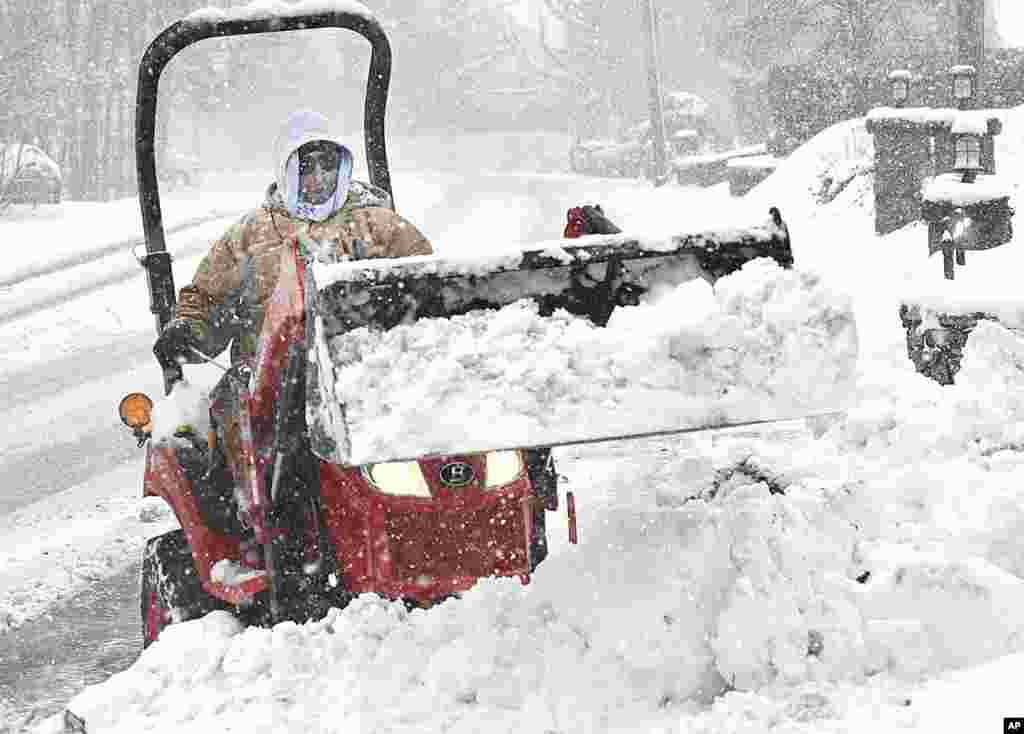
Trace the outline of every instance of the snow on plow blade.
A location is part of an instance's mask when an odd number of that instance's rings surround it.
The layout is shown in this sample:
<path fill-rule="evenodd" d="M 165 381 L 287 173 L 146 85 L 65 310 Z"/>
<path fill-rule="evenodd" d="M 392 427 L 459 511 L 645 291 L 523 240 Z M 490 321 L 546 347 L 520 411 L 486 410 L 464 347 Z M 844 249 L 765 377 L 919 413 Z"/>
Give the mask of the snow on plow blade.
<path fill-rule="evenodd" d="M 792 262 L 788 233 L 776 214 L 767 224 L 739 230 L 708 232 L 656 241 L 616 235 L 557 241 L 545 248 L 468 257 L 423 257 L 312 265 L 307 286 L 311 345 L 307 417 L 315 453 L 338 464 L 378 463 L 433 455 L 568 444 L 753 421 L 782 420 L 839 409 L 852 381 L 858 347 L 852 314 L 845 298 L 830 292 L 816 276 L 788 269 Z"/>

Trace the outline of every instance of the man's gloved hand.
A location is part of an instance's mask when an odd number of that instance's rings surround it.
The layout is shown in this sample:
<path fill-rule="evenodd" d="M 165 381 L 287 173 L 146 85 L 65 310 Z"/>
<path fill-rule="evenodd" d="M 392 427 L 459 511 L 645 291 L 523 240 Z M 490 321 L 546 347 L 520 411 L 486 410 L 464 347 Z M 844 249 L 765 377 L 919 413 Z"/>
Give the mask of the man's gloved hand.
<path fill-rule="evenodd" d="M 201 347 L 201 338 L 196 329 L 188 319 L 182 318 L 177 318 L 170 321 L 164 328 L 154 344 L 153 351 L 161 365 L 168 367 L 176 365 L 183 361 L 189 361 L 193 354 L 192 349 Z"/>

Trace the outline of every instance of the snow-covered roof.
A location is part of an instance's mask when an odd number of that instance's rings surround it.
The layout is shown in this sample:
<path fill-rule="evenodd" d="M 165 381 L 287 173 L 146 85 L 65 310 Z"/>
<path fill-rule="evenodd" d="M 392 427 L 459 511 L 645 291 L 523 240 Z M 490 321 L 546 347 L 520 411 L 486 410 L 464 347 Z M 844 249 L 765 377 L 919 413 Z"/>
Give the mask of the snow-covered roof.
<path fill-rule="evenodd" d="M 688 156 L 677 157 L 673 161 L 673 166 L 682 169 L 733 160 L 738 158 L 761 155 L 767 152 L 767 145 L 762 143 L 724 151 Z"/>
<path fill-rule="evenodd" d="M 727 163 L 727 167 L 731 169 L 755 169 L 759 170 L 768 169 L 774 170 L 779 166 L 782 160 L 778 157 L 770 154 L 740 157 L 730 159 Z"/>

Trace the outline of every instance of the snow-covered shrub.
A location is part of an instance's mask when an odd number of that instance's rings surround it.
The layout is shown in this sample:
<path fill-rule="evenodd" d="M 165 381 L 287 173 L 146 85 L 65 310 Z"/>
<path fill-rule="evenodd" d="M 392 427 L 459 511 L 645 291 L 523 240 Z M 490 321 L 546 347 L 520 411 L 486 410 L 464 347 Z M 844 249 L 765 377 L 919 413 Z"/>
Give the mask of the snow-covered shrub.
<path fill-rule="evenodd" d="M 817 203 L 821 205 L 832 203 L 857 179 L 862 177 L 866 180 L 872 180 L 868 177 L 874 172 L 874 160 L 860 158 L 852 160 L 839 159 L 828 161 L 824 170 L 818 172 L 818 189 L 814 192 Z"/>

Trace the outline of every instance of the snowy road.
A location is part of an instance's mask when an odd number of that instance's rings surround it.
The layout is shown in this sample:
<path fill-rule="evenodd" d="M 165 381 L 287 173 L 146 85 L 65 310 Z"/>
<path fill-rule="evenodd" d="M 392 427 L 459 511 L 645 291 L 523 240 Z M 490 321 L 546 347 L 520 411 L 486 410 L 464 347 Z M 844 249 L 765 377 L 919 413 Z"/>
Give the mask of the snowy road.
<path fill-rule="evenodd" d="M 0 658 L 6 662 L 0 669 L 0 711 L 6 711 L 9 727 L 15 722 L 26 724 L 59 710 L 61 704 L 85 686 L 99 682 L 131 664 L 141 651 L 137 602 L 139 565 L 136 561 L 114 576 L 98 583 L 40 618 L 29 622 L 15 632 L 0 638 Z M 0 721 L 0 732 L 8 731 Z"/>
<path fill-rule="evenodd" d="M 0 513 L 5 513 L 76 484 L 140 454 L 129 434 L 115 419 L 118 400 L 132 386 L 158 395 L 159 383 L 149 352 L 153 334 L 143 273 L 125 252 L 91 263 L 8 286 L 0 303 L 0 343 L 12 345 L 6 355 L 10 369 L 0 369 L 0 387 L 7 398 L 0 411 L 0 476 L 20 478 L 0 498 Z M 170 236 L 167 247 L 178 255 L 178 269 L 193 267 L 199 254 L 205 250 L 211 234 L 224 228 L 231 219 L 223 219 Z M 133 300 L 133 314 L 112 305 Z"/>
<path fill-rule="evenodd" d="M 8 284 L 0 292 L 0 343 L 8 345 L 0 372 L 0 475 L 6 479 L 0 498 L 0 526 L 12 529 L 0 551 L 4 561 L 0 574 L 10 590 L 36 564 L 51 557 L 56 561 L 22 596 L 28 596 L 28 611 L 45 608 L 46 594 L 75 594 L 40 616 L 0 637 L 0 733 L 5 722 L 26 722 L 43 713 L 53 713 L 67 697 L 87 683 L 98 681 L 130 663 L 138 655 L 137 573 L 139 540 L 117 539 L 122 523 L 112 523 L 113 537 L 100 541 L 59 534 L 90 523 L 85 507 L 96 512 L 103 533 L 106 503 L 120 502 L 121 515 L 132 513 L 142 469 L 141 452 L 115 414 L 120 396 L 134 388 L 159 396 L 160 378 L 149 353 L 153 335 L 143 273 L 124 246 L 120 252 Z M 210 241 L 234 216 L 179 230 L 167 238 L 179 272 L 193 268 Z M 33 530 L 32 516 L 41 515 L 39 528 L 52 546 L 35 553 L 28 544 L 15 541 L 17 530 Z"/>
<path fill-rule="evenodd" d="M 0 469 L 4 481 L 0 503 L 0 633 L 0 732 L 15 731 L 35 718 L 54 713 L 76 691 L 128 666 L 138 655 L 137 567 L 141 543 L 174 522 L 165 514 L 139 521 L 138 484 L 142 468 L 140 451 L 116 416 L 117 401 L 130 390 L 160 395 L 160 376 L 150 354 L 153 333 L 144 276 L 124 246 L 111 253 L 97 234 L 95 242 L 82 242 L 82 256 L 71 250 L 49 265 L 26 267 L 0 287 Z M 448 252 L 560 237 L 566 208 L 584 202 L 604 202 L 625 223 L 632 214 L 627 203 L 639 197 L 637 183 L 512 174 L 463 176 L 443 173 L 417 175 L 397 185 L 403 212 Z M 175 283 L 185 283 L 211 240 L 232 220 L 221 217 L 168 235 L 168 249 L 175 254 Z M 119 232 L 130 232 L 134 209 L 125 205 L 117 223 Z M 694 212 L 707 212 L 701 202 L 724 194 L 693 191 Z M 216 372 L 197 367 L 192 374 L 213 382 Z M 564 521 L 550 532 L 564 536 Z"/>

